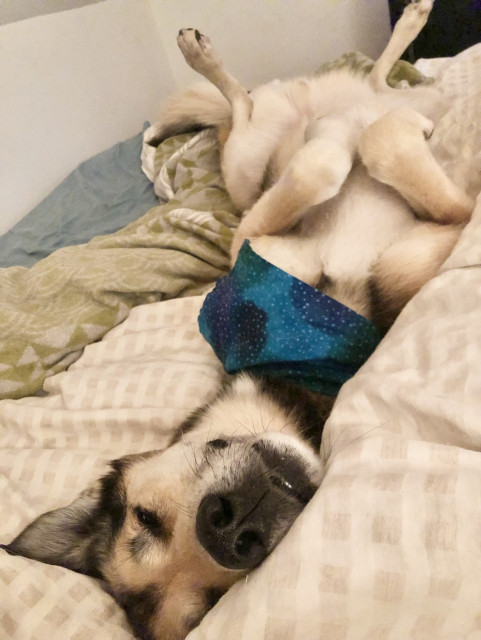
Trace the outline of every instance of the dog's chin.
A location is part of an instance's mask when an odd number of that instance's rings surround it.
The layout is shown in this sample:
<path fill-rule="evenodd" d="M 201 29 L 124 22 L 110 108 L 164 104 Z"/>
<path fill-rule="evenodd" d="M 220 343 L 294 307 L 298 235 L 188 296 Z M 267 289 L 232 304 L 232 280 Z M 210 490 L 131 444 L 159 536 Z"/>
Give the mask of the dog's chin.
<path fill-rule="evenodd" d="M 244 442 L 219 440 L 213 441 L 211 447 L 222 441 L 224 448 L 232 448 L 234 459 L 236 447 L 242 447 L 242 464 L 238 464 L 231 476 L 219 482 L 214 482 L 204 494 L 198 506 L 195 525 L 197 539 L 204 549 L 216 563 L 226 569 L 245 572 L 259 565 L 283 538 L 305 506 L 313 496 L 320 482 L 320 462 L 311 449 L 300 444 L 292 438 L 276 434 L 277 437 L 267 436 L 251 441 L 248 445 Z"/>

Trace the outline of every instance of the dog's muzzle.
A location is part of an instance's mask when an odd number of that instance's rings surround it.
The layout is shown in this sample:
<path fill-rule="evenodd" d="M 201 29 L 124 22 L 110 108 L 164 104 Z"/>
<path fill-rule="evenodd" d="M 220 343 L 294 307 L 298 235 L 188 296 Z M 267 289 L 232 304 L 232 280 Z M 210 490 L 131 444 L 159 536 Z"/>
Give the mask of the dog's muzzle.
<path fill-rule="evenodd" d="M 196 532 L 199 542 L 217 563 L 226 568 L 236 570 L 252 569 L 264 560 L 286 533 L 296 518 L 313 495 L 317 487 L 311 481 L 300 459 L 294 454 L 279 451 L 268 442 L 258 441 L 251 446 L 251 454 L 245 468 L 239 473 L 234 487 L 205 495 L 199 505 L 196 518 Z"/>

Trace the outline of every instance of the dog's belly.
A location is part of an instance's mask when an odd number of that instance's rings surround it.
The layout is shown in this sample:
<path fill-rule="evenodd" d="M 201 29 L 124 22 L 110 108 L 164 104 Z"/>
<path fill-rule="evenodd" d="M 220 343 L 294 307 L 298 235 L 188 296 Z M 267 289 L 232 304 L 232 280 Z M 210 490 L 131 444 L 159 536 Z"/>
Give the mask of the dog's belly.
<path fill-rule="evenodd" d="M 418 224 L 408 204 L 398 193 L 368 176 L 366 169 L 361 165 L 356 165 L 352 171 L 339 196 L 324 205 L 318 213 L 306 221 L 305 233 L 310 236 L 315 243 L 322 271 L 319 286 L 326 293 L 364 316 L 369 316 L 370 308 L 370 300 L 368 284 L 372 267 L 383 252 L 396 240 Z"/>
<path fill-rule="evenodd" d="M 372 266 L 387 247 L 418 224 L 409 206 L 403 198 L 391 188 L 371 178 L 362 165 L 355 165 L 339 195 L 324 204 L 312 208 L 293 231 L 282 236 L 264 236 L 250 240 L 254 251 L 273 264 L 312 286 L 316 287 L 364 316 L 369 316 L 369 299 L 368 282 Z"/>
<path fill-rule="evenodd" d="M 323 205 L 305 221 L 303 233 L 312 237 L 313 241 L 317 241 L 317 248 L 323 267 L 323 275 L 330 280 L 368 278 L 373 262 L 390 244 L 412 228 L 417 223 L 407 202 L 391 188 L 369 177 L 365 168 L 361 165 L 356 165 L 353 169 L 339 195 Z"/>

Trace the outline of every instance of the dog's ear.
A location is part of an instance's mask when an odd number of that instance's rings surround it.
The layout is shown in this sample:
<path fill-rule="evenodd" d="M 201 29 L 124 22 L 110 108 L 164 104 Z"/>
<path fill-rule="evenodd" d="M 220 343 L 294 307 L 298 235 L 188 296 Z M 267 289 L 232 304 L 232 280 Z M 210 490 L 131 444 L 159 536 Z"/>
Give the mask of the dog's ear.
<path fill-rule="evenodd" d="M 102 565 L 125 518 L 125 493 L 122 480 L 122 460 L 112 462 L 112 471 L 82 493 L 70 505 L 43 514 L 27 527 L 9 545 L 1 545 L 8 553 L 34 559 L 42 562 L 61 566 L 96 577 L 102 577 Z"/>
<path fill-rule="evenodd" d="M 82 573 L 97 574 L 98 572 L 88 558 L 88 554 L 92 539 L 95 535 L 95 514 L 98 508 L 100 489 L 98 485 L 85 491 L 73 502 L 68 506 L 47 512 L 39 517 L 22 531 L 10 544 L 2 547 L 12 555 L 18 555 L 37 560 L 45 563 L 63 566 Z"/>

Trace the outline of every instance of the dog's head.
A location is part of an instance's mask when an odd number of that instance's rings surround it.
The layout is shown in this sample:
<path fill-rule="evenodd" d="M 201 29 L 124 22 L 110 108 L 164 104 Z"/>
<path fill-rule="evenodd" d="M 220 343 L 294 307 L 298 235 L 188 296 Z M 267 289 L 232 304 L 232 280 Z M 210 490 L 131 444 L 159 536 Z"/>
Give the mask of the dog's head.
<path fill-rule="evenodd" d="M 314 492 L 320 481 L 319 461 L 312 448 L 294 436 L 270 431 L 257 435 L 216 434 L 214 439 L 194 437 L 194 429 L 163 451 L 127 456 L 113 462 L 109 473 L 79 496 L 71 505 L 42 515 L 5 548 L 11 553 L 66 567 L 104 580 L 108 589 L 124 609 L 137 635 L 144 640 L 183 638 L 232 584 L 261 562 L 283 537 Z M 195 420 L 208 424 L 219 418 L 204 410 Z"/>

